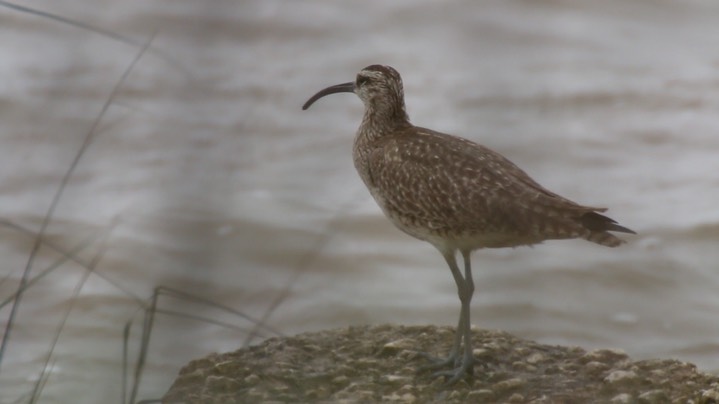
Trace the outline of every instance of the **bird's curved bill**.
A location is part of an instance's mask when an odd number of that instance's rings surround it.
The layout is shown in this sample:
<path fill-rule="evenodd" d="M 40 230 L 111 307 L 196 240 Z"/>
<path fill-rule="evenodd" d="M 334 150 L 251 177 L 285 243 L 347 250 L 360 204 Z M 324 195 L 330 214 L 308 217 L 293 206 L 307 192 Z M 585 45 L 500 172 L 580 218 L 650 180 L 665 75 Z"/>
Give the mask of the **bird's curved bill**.
<path fill-rule="evenodd" d="M 315 102 L 319 99 L 323 97 L 331 94 L 340 93 L 354 93 L 354 82 L 349 82 L 328 87 L 320 91 L 314 95 L 302 106 L 302 110 L 306 110 Z"/>

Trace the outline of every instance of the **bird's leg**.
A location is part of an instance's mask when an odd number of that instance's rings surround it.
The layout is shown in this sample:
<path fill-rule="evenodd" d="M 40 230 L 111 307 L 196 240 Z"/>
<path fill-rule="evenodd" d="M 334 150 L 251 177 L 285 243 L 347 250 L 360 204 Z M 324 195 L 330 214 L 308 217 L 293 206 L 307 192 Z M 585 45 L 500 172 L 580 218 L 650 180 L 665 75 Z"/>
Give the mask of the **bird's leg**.
<path fill-rule="evenodd" d="M 464 340 L 464 351 L 460 362 L 455 364 L 454 370 L 436 372 L 433 376 L 445 376 L 449 377 L 447 384 L 452 384 L 465 377 L 473 373 L 474 359 L 472 352 L 471 339 L 470 310 L 470 305 L 474 291 L 474 284 L 471 270 L 470 251 L 462 251 L 463 260 L 465 265 L 464 270 L 465 274 L 463 278 L 457 266 L 454 254 L 445 256 L 457 284 L 461 305 L 460 319 L 455 340 L 455 345 L 451 354 L 457 355 L 459 351 L 458 341 Z"/>
<path fill-rule="evenodd" d="M 419 369 L 420 371 L 429 370 L 433 370 L 446 367 L 447 366 L 459 366 L 459 355 L 461 343 L 464 334 L 460 330 L 464 323 L 465 311 L 463 306 L 460 312 L 460 316 L 458 322 L 457 330 L 455 334 L 454 342 L 449 354 L 446 358 L 437 358 L 427 353 L 421 353 L 425 358 L 431 362 L 429 365 L 424 366 Z"/>
<path fill-rule="evenodd" d="M 462 305 L 458 322 L 457 330 L 455 334 L 454 342 L 449 354 L 446 358 L 437 358 L 425 353 L 421 354 L 433 363 L 422 367 L 421 366 L 420 371 L 437 369 L 449 366 L 459 366 L 459 356 L 462 339 L 464 335 L 461 331 L 465 321 L 465 317 L 468 317 L 468 313 L 465 308 L 465 305 Z M 465 288 L 465 280 L 462 276 L 458 268 L 454 251 L 448 252 L 441 251 L 444 257 L 449 266 L 456 283 L 460 300 L 462 299 L 462 292 Z"/>
<path fill-rule="evenodd" d="M 464 270 L 465 274 L 464 278 L 465 294 L 466 299 L 462 303 L 464 314 L 464 323 L 463 327 L 464 337 L 464 354 L 462 360 L 462 366 L 466 367 L 470 374 L 473 370 L 474 360 L 471 339 L 471 329 L 470 306 L 475 289 L 475 287 L 472 275 L 471 262 L 471 251 L 462 251 L 462 253 L 464 264 Z"/>

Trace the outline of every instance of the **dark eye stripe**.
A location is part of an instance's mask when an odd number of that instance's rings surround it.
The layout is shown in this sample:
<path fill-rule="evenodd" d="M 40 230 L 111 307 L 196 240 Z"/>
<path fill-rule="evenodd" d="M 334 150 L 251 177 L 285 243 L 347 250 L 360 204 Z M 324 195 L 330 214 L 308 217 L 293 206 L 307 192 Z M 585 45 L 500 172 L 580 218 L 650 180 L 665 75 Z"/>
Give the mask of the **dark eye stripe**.
<path fill-rule="evenodd" d="M 360 86 L 368 82 L 369 82 L 370 79 L 368 77 L 364 76 L 358 76 L 356 81 L 356 85 L 359 86 Z"/>

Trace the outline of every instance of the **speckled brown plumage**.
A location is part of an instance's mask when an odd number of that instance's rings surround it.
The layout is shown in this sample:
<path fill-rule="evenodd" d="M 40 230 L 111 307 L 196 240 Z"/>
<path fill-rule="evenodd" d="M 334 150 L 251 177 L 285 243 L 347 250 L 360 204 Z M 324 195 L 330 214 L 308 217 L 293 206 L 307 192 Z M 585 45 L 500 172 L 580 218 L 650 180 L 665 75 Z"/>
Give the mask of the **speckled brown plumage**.
<path fill-rule="evenodd" d="M 353 154 L 355 167 L 374 198 L 385 214 L 398 228 L 410 235 L 429 242 L 441 252 L 448 264 L 456 281 L 462 305 L 457 337 L 449 359 L 439 364 L 456 365 L 455 371 L 438 373 L 450 376 L 451 383 L 471 372 L 474 361 L 469 344 L 469 305 L 474 289 L 471 273 L 470 254 L 473 250 L 536 244 L 549 239 L 582 238 L 605 246 L 614 247 L 624 242 L 608 232 L 633 232 L 600 213 L 607 209 L 579 205 L 544 188 L 508 159 L 486 147 L 465 139 L 412 125 L 406 112 L 401 76 L 390 66 L 372 65 L 359 72 L 355 81 L 330 87 L 319 92 L 304 104 L 306 109 L 319 98 L 338 92 L 355 92 L 364 103 L 365 113 L 354 141 Z M 463 277 L 458 269 L 455 254 L 461 252 L 465 264 Z M 458 358 L 460 343 L 464 340 L 464 357 Z"/>
<path fill-rule="evenodd" d="M 421 128 L 408 126 L 394 131 L 392 135 L 369 140 L 362 136 L 361 130 L 355 145 L 355 164 L 362 178 L 387 215 L 399 228 L 415 237 L 435 243 L 437 237 L 466 248 L 507 247 L 537 243 L 548 239 L 583 238 L 608 246 L 618 246 L 622 241 L 606 231 L 621 229 L 610 219 L 596 213 L 605 209 L 578 205 L 543 188 L 514 164 L 494 151 L 470 141 Z"/>

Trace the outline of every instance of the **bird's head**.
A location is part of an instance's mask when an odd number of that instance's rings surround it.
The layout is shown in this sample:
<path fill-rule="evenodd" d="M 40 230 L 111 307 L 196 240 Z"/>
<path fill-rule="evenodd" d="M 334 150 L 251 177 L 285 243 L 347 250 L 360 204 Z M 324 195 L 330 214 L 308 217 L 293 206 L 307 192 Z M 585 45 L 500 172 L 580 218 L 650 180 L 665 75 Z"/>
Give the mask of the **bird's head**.
<path fill-rule="evenodd" d="M 371 65 L 361 70 L 357 75 L 355 81 L 331 86 L 320 91 L 310 98 L 303 106 L 304 111 L 319 99 L 327 95 L 346 92 L 354 93 L 362 100 L 365 105 L 367 113 L 386 117 L 408 119 L 405 110 L 402 79 L 398 72 L 392 67 L 383 65 Z"/>

